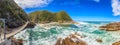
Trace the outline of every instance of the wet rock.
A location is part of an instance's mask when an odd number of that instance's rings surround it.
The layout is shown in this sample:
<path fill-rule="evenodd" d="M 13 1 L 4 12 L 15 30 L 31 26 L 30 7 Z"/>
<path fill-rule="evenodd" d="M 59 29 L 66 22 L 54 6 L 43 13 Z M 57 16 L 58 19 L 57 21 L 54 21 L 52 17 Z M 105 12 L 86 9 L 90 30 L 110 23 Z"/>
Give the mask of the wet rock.
<path fill-rule="evenodd" d="M 120 41 L 116 42 L 111 45 L 120 45 Z"/>
<path fill-rule="evenodd" d="M 59 38 L 56 43 L 55 45 L 60 45 L 62 41 L 62 40 L 63 39 Z"/>
<path fill-rule="evenodd" d="M 76 34 L 72 34 L 65 38 L 66 39 L 59 38 L 56 43 L 55 45 L 87 45 L 87 43 L 85 41 L 81 40 L 81 36 L 79 34 L 75 33 Z"/>
<path fill-rule="evenodd" d="M 11 40 L 12 44 L 10 45 L 23 45 L 23 40 L 21 39 L 12 38 Z"/>
<path fill-rule="evenodd" d="M 96 39 L 96 41 L 102 43 L 100 42 L 104 42 L 100 39 Z"/>
<path fill-rule="evenodd" d="M 120 30 L 120 22 L 114 22 L 116 23 L 111 23 L 104 26 L 100 26 L 99 29 L 109 31 L 115 31 Z"/>

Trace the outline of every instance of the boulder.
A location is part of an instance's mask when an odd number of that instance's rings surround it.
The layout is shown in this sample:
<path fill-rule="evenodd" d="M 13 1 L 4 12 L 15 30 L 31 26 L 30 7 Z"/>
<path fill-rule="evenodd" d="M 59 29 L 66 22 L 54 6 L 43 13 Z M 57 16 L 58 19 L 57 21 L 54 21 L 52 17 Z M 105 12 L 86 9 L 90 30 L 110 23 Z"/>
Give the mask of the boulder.
<path fill-rule="evenodd" d="M 111 45 L 120 45 L 120 41 L 116 42 Z"/>
<path fill-rule="evenodd" d="M 23 45 L 23 40 L 21 39 L 12 38 L 11 40 L 12 44 L 10 45 Z"/>
<path fill-rule="evenodd" d="M 100 39 L 96 39 L 96 41 L 102 43 L 100 42 L 104 42 Z"/>
<path fill-rule="evenodd" d="M 116 31 L 120 30 L 120 22 L 113 22 L 115 23 L 111 23 L 104 26 L 100 26 L 99 29 L 109 31 Z"/>
<path fill-rule="evenodd" d="M 56 43 L 55 45 L 86 45 L 88 44 L 84 41 L 80 39 L 81 37 L 79 34 L 75 33 L 76 34 L 72 34 L 65 38 L 66 39 L 59 38 Z"/>

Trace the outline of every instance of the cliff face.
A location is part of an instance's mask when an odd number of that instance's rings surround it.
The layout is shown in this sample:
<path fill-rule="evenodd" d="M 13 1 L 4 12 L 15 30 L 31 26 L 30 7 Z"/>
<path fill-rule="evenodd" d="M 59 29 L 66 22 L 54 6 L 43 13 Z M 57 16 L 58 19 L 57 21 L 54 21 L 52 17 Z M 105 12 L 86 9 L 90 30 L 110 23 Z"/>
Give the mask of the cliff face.
<path fill-rule="evenodd" d="M 64 11 L 58 12 L 56 13 L 50 12 L 46 10 L 42 11 L 38 11 L 30 13 L 29 16 L 31 20 L 31 21 L 35 22 L 44 23 L 55 22 L 59 22 L 63 23 L 64 22 L 68 22 L 72 21 L 71 17 Z"/>
<path fill-rule="evenodd" d="M 24 24 L 28 19 L 28 17 L 26 13 L 22 10 L 23 9 L 19 7 L 14 1 L 15 0 L 0 0 L 0 18 L 2 18 L 6 19 L 6 23 L 7 27 L 11 28 L 15 28 L 20 26 Z"/>

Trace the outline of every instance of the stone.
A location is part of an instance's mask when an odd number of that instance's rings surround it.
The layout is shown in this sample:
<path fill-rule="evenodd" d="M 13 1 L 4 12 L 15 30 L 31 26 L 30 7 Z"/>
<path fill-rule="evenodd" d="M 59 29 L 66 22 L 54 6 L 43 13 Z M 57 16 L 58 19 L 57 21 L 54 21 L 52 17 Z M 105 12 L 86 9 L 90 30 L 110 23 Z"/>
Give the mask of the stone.
<path fill-rule="evenodd" d="M 113 22 L 115 23 L 111 23 L 104 26 L 100 26 L 99 29 L 109 31 L 116 31 L 120 30 L 120 22 Z"/>
<path fill-rule="evenodd" d="M 12 44 L 10 45 L 23 45 L 23 39 L 21 39 L 11 38 L 11 39 Z"/>
<path fill-rule="evenodd" d="M 80 39 L 78 39 L 82 37 L 76 33 L 74 34 L 72 34 L 65 38 L 66 39 L 59 38 L 56 43 L 55 45 L 86 45 L 88 44 L 84 41 Z M 76 36 L 77 36 L 77 37 L 76 38 Z"/>
<path fill-rule="evenodd" d="M 100 39 L 96 39 L 96 41 L 102 43 L 100 42 L 104 42 Z"/>
<path fill-rule="evenodd" d="M 111 45 L 120 45 L 120 41 L 116 42 Z"/>

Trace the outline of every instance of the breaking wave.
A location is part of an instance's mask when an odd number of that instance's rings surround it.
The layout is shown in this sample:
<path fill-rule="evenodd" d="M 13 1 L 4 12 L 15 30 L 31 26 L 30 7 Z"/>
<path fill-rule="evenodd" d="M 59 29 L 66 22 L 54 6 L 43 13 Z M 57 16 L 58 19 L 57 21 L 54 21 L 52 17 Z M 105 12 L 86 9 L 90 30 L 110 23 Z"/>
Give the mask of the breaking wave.
<path fill-rule="evenodd" d="M 102 25 L 107 24 L 105 23 L 100 23 L 102 22 L 98 23 L 94 23 L 84 22 L 78 22 L 81 24 L 74 24 L 70 26 L 66 27 L 62 26 L 56 26 L 49 29 L 46 29 L 40 26 L 39 25 L 35 26 L 36 27 L 32 29 L 32 32 L 31 29 L 27 29 L 26 29 L 18 34 L 17 33 L 14 37 L 18 38 L 19 40 L 19 38 L 24 40 L 24 45 L 30 45 L 28 44 L 35 45 L 55 45 L 56 42 L 58 38 L 63 38 L 63 39 L 70 35 L 71 34 L 75 33 L 76 32 L 82 36 L 84 36 L 86 37 L 81 39 L 85 41 L 86 41 L 88 45 L 112 45 L 113 42 L 120 40 L 120 35 L 119 37 L 120 33 L 116 32 L 108 32 L 101 30 L 100 31 L 97 27 L 101 26 Z M 96 42 L 96 39 L 101 39 L 103 42 L 102 43 Z"/>

